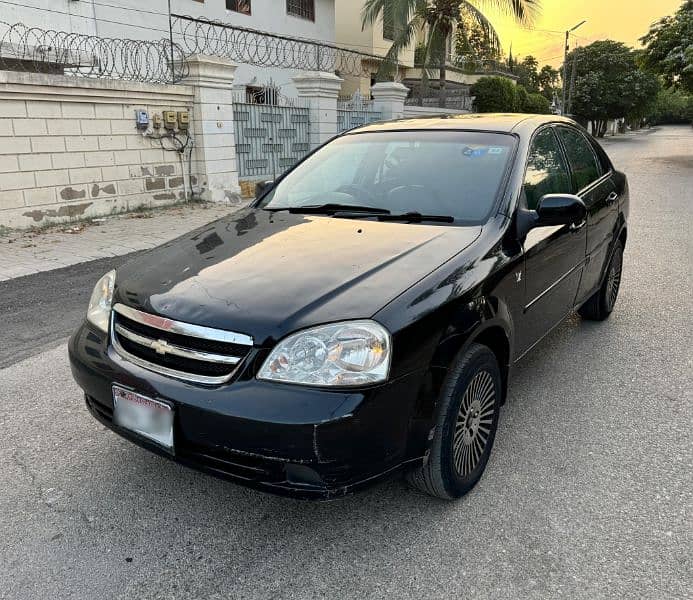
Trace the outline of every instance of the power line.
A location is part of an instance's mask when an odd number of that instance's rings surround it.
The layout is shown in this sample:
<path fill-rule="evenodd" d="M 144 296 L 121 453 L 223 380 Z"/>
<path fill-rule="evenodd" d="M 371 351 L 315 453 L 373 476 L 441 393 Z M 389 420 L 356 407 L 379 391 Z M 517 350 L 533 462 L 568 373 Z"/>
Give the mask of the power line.
<path fill-rule="evenodd" d="M 75 18 L 80 18 L 92 20 L 93 16 L 87 16 L 41 7 L 32 6 L 9 1 L 11 0 L 0 0 L 0 3 L 13 6 L 57 14 L 59 14 Z M 139 25 L 118 21 L 106 19 L 97 19 L 102 22 L 149 30 L 150 31 L 156 31 L 168 34 L 168 30 L 159 29 L 155 27 Z"/>

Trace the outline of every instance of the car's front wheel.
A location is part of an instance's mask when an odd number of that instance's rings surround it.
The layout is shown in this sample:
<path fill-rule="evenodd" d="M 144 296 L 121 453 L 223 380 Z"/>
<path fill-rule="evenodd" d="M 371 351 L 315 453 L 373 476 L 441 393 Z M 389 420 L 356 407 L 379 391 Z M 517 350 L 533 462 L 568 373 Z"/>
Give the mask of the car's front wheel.
<path fill-rule="evenodd" d="M 439 398 L 439 414 L 431 447 L 426 461 L 422 466 L 408 473 L 407 479 L 413 486 L 431 495 L 445 499 L 456 499 L 471 490 L 481 477 L 488 461 L 495 437 L 498 422 L 501 399 L 501 374 L 495 355 L 487 346 L 474 344 L 457 358 L 449 372 Z"/>

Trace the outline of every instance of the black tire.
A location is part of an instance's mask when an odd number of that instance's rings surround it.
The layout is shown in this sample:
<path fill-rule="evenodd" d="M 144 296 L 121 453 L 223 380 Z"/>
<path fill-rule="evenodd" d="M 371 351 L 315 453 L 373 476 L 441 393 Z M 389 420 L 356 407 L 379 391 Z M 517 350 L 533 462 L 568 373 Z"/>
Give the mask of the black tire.
<path fill-rule="evenodd" d="M 494 441 L 498 422 L 502 390 L 500 367 L 493 352 L 485 345 L 474 344 L 456 358 L 447 376 L 439 397 L 439 414 L 430 451 L 423 465 L 407 474 L 407 479 L 411 485 L 430 495 L 447 500 L 457 499 L 471 490 L 481 477 L 487 464 Z"/>
<path fill-rule="evenodd" d="M 601 321 L 607 319 L 613 310 L 617 299 L 622 275 L 623 255 L 623 248 L 621 242 L 617 240 L 601 286 L 597 292 L 584 303 L 578 310 L 581 317 L 588 320 Z"/>

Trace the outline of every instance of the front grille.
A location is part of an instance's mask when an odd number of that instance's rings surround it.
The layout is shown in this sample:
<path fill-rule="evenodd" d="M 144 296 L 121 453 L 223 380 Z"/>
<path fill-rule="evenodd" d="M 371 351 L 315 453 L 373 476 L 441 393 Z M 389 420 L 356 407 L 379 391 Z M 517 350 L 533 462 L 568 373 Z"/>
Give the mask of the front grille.
<path fill-rule="evenodd" d="M 164 375 L 201 384 L 216 385 L 226 382 L 231 378 L 241 362 L 252 351 L 253 339 L 242 334 L 180 322 L 143 312 L 117 303 L 113 308 L 111 324 L 111 337 L 114 348 L 122 357 L 142 367 Z"/>

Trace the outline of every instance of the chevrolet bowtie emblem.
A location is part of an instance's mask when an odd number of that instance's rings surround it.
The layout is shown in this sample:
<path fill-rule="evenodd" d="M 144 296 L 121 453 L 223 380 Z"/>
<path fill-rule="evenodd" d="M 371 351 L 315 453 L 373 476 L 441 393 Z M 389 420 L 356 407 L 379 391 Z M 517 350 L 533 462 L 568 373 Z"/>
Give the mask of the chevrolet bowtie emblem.
<path fill-rule="evenodd" d="M 168 351 L 169 347 L 168 343 L 164 340 L 157 340 L 151 342 L 151 348 L 156 351 L 157 354 L 165 355 Z"/>

